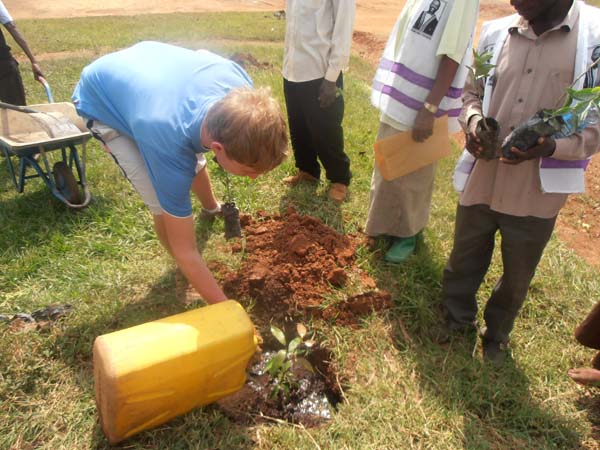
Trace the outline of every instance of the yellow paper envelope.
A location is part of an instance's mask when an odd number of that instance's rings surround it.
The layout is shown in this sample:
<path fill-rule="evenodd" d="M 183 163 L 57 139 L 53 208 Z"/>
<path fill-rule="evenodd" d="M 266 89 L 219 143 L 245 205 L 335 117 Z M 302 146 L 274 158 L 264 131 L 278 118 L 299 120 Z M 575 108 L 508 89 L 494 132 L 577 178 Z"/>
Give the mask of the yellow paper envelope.
<path fill-rule="evenodd" d="M 434 121 L 433 134 L 424 143 L 415 142 L 412 138 L 412 130 L 396 134 L 377 141 L 374 145 L 376 163 L 384 179 L 389 181 L 417 170 L 449 155 L 451 150 L 448 128 L 448 119 L 446 115 Z"/>

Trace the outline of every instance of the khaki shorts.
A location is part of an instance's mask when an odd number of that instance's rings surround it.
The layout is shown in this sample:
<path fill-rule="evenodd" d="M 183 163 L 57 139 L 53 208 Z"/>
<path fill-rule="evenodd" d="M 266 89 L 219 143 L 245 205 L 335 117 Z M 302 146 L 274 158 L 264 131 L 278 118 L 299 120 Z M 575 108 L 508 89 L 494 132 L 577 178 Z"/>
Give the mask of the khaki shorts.
<path fill-rule="evenodd" d="M 161 215 L 163 212 L 148 174 L 146 166 L 136 143 L 131 138 L 100 122 L 90 120 L 87 125 L 93 136 L 101 142 L 106 150 L 113 158 L 122 171 L 125 176 L 133 186 L 153 215 Z M 207 163 L 205 156 L 201 153 L 197 153 L 197 160 L 196 173 L 205 168 Z"/>

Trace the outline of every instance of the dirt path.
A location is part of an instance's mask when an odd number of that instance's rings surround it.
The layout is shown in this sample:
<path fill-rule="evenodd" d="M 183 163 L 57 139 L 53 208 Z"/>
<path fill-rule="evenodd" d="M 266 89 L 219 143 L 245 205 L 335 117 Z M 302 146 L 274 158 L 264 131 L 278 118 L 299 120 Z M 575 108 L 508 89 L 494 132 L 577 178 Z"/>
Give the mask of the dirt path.
<path fill-rule="evenodd" d="M 281 10 L 285 8 L 285 0 L 123 0 L 104 0 L 100 2 L 96 0 L 3 0 L 6 6 L 15 20 L 22 19 L 35 19 L 108 15 L 130 15 L 154 13 L 189 12 L 240 11 L 266 11 Z M 406 0 L 357 0 L 357 8 L 355 30 L 370 33 L 385 39 L 389 33 Z M 483 20 L 511 13 L 512 9 L 508 3 L 500 0 L 482 0 L 482 12 L 481 16 Z"/>
<path fill-rule="evenodd" d="M 3 0 L 6 6 L 15 20 L 107 15 L 131 15 L 153 13 L 233 11 L 269 11 L 285 9 L 285 0 L 104 0 L 100 2 L 96 0 Z M 589 262 L 600 267 L 600 203 L 600 162 L 593 161 L 587 174 L 588 194 L 581 196 L 572 196 L 559 217 L 557 229 L 559 236 Z M 400 11 L 404 4 L 404 0 L 357 0 L 357 8 L 354 39 L 354 50 L 375 64 L 378 60 L 388 35 Z M 514 13 L 508 1 L 496 0 L 481 0 L 480 22 Z"/>

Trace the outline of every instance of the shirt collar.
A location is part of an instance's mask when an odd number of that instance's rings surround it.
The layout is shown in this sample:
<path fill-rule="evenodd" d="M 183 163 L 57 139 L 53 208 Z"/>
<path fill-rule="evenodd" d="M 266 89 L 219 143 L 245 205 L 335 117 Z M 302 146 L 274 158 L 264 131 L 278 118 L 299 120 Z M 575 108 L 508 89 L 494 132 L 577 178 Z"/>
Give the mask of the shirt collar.
<path fill-rule="evenodd" d="M 580 4 L 579 0 L 574 0 L 567 14 L 561 22 L 546 32 L 554 31 L 559 29 L 566 32 L 569 32 L 576 27 L 580 11 Z M 534 38 L 534 39 L 538 37 L 530 26 L 528 21 L 516 14 L 516 18 L 512 26 L 509 27 L 508 32 L 512 35 L 516 33 Z"/>
<path fill-rule="evenodd" d="M 201 130 L 204 122 L 206 118 L 206 114 L 210 109 L 218 100 L 211 100 L 206 106 L 202 108 L 197 117 L 196 121 L 198 128 L 193 130 L 191 138 L 193 148 L 195 153 L 206 153 L 212 150 L 204 146 L 201 141 Z"/>

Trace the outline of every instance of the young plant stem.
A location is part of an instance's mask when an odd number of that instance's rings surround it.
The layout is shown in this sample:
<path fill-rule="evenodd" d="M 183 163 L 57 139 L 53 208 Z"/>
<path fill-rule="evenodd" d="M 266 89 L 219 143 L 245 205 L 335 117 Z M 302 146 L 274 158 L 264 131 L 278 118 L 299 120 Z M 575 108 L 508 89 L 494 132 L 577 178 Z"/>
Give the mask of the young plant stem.
<path fill-rule="evenodd" d="M 487 132 L 488 131 L 490 130 L 490 129 L 488 125 L 485 117 L 483 116 L 482 118 L 483 126 Z"/>
<path fill-rule="evenodd" d="M 231 194 L 230 184 L 230 177 L 228 173 L 224 171 L 224 182 L 226 190 L 226 202 L 228 203 L 232 203 L 233 201 Z"/>

